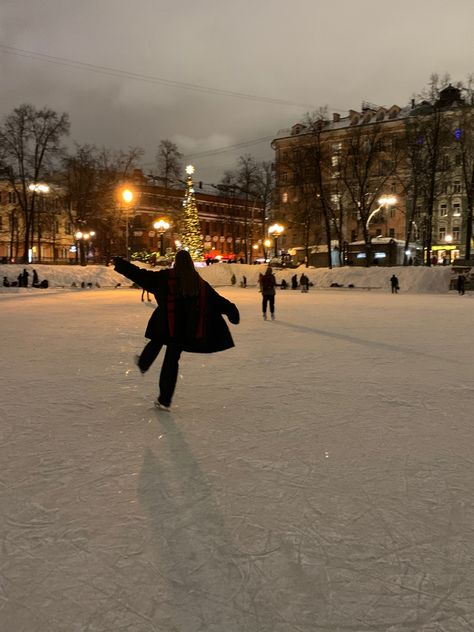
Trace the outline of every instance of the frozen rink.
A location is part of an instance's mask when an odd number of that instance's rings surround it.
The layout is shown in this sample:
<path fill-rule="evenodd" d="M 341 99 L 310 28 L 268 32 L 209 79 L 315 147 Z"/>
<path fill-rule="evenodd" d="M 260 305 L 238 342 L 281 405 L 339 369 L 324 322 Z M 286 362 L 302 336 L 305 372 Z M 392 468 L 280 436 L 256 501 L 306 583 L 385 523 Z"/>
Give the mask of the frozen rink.
<path fill-rule="evenodd" d="M 242 324 L 231 328 L 237 348 L 210 356 L 184 354 L 172 413 L 153 410 L 160 359 L 145 377 L 139 374 L 131 358 L 144 344 L 143 333 L 151 309 L 140 301 L 140 291 L 127 289 L 0 295 L 1 381 L 0 472 L 0 632 L 426 632 L 474 630 L 474 374 L 472 349 L 474 296 L 453 294 L 403 294 L 358 290 L 277 291 L 277 321 L 262 322 L 257 290 L 225 287 L 219 291 L 239 305 Z"/>

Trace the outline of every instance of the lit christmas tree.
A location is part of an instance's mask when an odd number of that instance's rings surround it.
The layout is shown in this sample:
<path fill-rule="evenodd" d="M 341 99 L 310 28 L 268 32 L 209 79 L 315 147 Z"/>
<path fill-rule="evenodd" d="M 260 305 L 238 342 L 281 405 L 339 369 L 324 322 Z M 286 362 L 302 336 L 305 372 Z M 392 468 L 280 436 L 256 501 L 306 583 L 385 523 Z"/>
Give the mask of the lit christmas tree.
<path fill-rule="evenodd" d="M 183 230 L 181 238 L 182 248 L 188 250 L 193 260 L 196 261 L 202 260 L 202 250 L 203 252 L 200 226 L 197 207 L 194 192 L 192 177 L 195 168 L 191 165 L 186 166 L 187 177 L 185 198 L 183 202 Z"/>

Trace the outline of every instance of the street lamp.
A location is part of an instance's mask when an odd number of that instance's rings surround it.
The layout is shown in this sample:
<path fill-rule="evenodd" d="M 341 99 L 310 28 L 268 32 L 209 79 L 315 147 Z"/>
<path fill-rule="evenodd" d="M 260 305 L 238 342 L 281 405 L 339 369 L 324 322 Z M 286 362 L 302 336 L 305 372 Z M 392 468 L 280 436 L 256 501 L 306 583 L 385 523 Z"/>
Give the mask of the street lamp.
<path fill-rule="evenodd" d="M 153 224 L 154 229 L 159 232 L 160 238 L 160 256 L 164 256 L 164 233 L 170 228 L 170 224 L 166 221 L 162 219 L 160 219 Z"/>
<path fill-rule="evenodd" d="M 276 223 L 274 224 L 268 228 L 268 233 L 273 237 L 274 241 L 274 253 L 275 259 L 278 255 L 278 238 L 282 233 L 284 231 L 284 227 Z"/>
<path fill-rule="evenodd" d="M 374 215 L 379 212 L 382 208 L 386 208 L 389 206 L 394 206 L 397 202 L 397 198 L 394 196 L 390 196 L 384 195 L 379 198 L 378 202 L 379 206 L 370 213 L 367 220 L 366 225 L 366 229 L 368 232 L 370 222 Z"/>
<path fill-rule="evenodd" d="M 38 262 L 41 262 L 42 257 L 41 248 L 42 229 L 41 222 L 41 208 L 44 202 L 44 198 L 41 198 L 41 204 L 38 204 L 37 217 L 38 234 L 37 237 L 37 249 L 38 247 L 37 258 Z M 33 197 L 37 194 L 48 194 L 50 191 L 50 186 L 44 183 L 30 183 L 28 186 L 29 191 L 33 194 L 32 197 Z M 32 243 L 34 240 L 34 236 L 32 233 Z M 32 251 L 35 249 L 32 245 Z"/>
<path fill-rule="evenodd" d="M 91 231 L 85 232 L 78 230 L 74 235 L 77 242 L 76 253 L 79 249 L 80 260 L 80 264 L 84 266 L 86 265 L 85 247 L 87 243 L 89 243 L 95 235 L 95 231 Z"/>
<path fill-rule="evenodd" d="M 134 192 L 128 188 L 124 188 L 121 192 L 121 200 L 125 203 L 126 207 L 126 233 L 125 238 L 126 244 L 126 254 L 127 260 L 129 257 L 129 214 L 130 206 L 134 199 Z"/>
<path fill-rule="evenodd" d="M 271 243 L 270 239 L 265 239 L 263 243 L 264 247 L 264 258 L 266 261 L 267 257 L 267 252 L 271 245 Z"/>

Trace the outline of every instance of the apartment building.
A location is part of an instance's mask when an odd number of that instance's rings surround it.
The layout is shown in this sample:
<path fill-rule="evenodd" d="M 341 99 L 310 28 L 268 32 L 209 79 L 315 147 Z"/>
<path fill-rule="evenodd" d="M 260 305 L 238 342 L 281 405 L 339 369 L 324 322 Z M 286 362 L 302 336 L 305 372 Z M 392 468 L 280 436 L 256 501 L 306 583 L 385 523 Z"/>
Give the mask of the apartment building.
<path fill-rule="evenodd" d="M 74 246 L 74 224 L 64 202 L 62 190 L 55 186 L 41 185 L 41 190 L 36 191 L 35 211 L 31 228 L 31 234 L 28 252 L 28 261 L 33 262 L 53 263 L 66 262 L 75 259 Z M 24 217 L 15 192 L 8 181 L 4 180 L 0 182 L 0 261 L 7 262 L 23 261 L 25 245 L 24 241 L 25 229 Z"/>
<path fill-rule="evenodd" d="M 459 122 L 466 111 L 474 108 L 466 104 L 457 88 L 450 86 L 442 90 L 436 103 L 421 102 L 402 107 L 395 105 L 387 108 L 364 102 L 360 111 L 350 110 L 345 117 L 337 113 L 296 124 L 287 132 L 274 139 L 276 183 L 274 206 L 277 219 L 286 225 L 286 248 L 310 246 L 316 249 L 323 244 L 338 243 L 342 253 L 350 243 L 361 241 L 368 244 L 376 237 L 423 245 L 436 262 L 450 260 L 463 255 L 468 211 L 462 172 L 462 161 L 459 142 L 460 134 L 473 133 L 472 127 L 461 131 Z M 431 167 L 433 183 L 429 191 Z M 439 144 L 432 148 L 434 137 Z"/>

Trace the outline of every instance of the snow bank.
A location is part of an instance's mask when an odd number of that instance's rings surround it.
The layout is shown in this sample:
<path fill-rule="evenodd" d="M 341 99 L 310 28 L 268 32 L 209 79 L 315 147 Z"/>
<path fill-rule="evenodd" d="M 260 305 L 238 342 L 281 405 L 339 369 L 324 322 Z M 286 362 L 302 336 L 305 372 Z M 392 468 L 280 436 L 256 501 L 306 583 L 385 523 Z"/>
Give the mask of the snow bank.
<path fill-rule="evenodd" d="M 351 284 L 358 288 L 371 288 L 390 292 L 390 278 L 393 273 L 397 275 L 402 292 L 448 292 L 451 279 L 455 276 L 450 267 L 420 267 L 416 266 L 356 268 L 352 267 L 336 268 L 331 270 L 324 268 L 307 268 L 301 266 L 296 269 L 275 270 L 275 275 L 279 284 L 284 278 L 289 285 L 294 274 L 299 278 L 303 272 L 308 276 L 315 288 L 330 288 L 334 282 L 346 288 Z M 30 274 L 29 281 L 31 286 L 33 268 L 36 269 L 40 280 L 47 279 L 51 288 L 70 288 L 74 282 L 80 288 L 81 282 L 90 283 L 95 289 L 97 282 L 100 287 L 130 286 L 131 282 L 113 270 L 113 266 L 90 265 L 86 266 L 58 266 L 37 264 L 31 265 L 14 264 L 0 266 L 1 281 L 5 275 L 11 281 L 17 280 L 18 275 L 25 267 Z M 259 274 L 265 271 L 265 265 L 228 264 L 220 263 L 198 268 L 201 276 L 213 286 L 230 286 L 232 275 L 236 276 L 236 285 L 239 285 L 245 274 L 249 286 L 257 286 Z M 0 288 L 0 292 L 25 292 L 38 290 L 18 288 Z M 143 267 L 150 268 L 144 264 L 139 264 Z"/>
<path fill-rule="evenodd" d="M 372 288 L 390 291 L 390 277 L 394 274 L 398 277 L 401 291 L 416 292 L 445 292 L 449 291 L 450 280 L 455 277 L 450 267 L 423 267 L 413 266 L 356 268 L 352 267 L 337 268 L 330 270 L 326 268 L 307 268 L 301 266 L 296 269 L 275 270 L 275 274 L 278 284 L 283 278 L 290 286 L 291 278 L 295 273 L 299 279 L 303 271 L 316 288 L 330 288 L 332 283 L 338 283 L 346 288 L 351 284 L 358 288 Z M 247 285 L 257 285 L 259 274 L 265 271 L 265 266 L 259 265 L 231 264 L 214 264 L 208 267 L 200 269 L 200 274 L 214 286 L 231 284 L 231 277 L 234 273 L 239 284 L 244 274 L 247 279 Z"/>
<path fill-rule="evenodd" d="M 130 281 L 114 271 L 113 266 L 95 265 L 82 266 L 70 265 L 48 265 L 38 264 L 32 265 L 12 264 L 10 265 L 0 265 L 0 283 L 2 282 L 5 275 L 10 282 L 17 281 L 18 275 L 26 268 L 30 275 L 28 281 L 31 287 L 33 272 L 33 268 L 37 271 L 40 283 L 44 279 L 48 280 L 50 288 L 70 288 L 74 282 L 79 288 L 82 282 L 91 283 L 95 288 L 97 282 L 100 287 L 115 287 L 119 283 L 123 286 L 127 286 L 132 285 Z M 0 291 L 15 292 L 27 292 L 27 288 L 5 288 L 0 285 Z M 36 288 L 29 288 L 36 291 Z"/>

